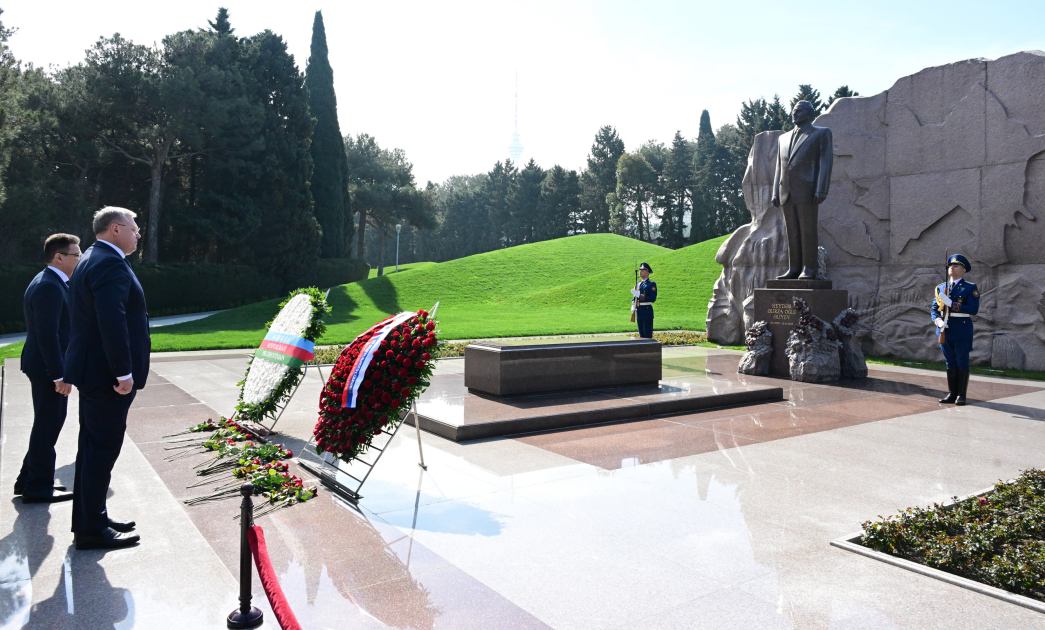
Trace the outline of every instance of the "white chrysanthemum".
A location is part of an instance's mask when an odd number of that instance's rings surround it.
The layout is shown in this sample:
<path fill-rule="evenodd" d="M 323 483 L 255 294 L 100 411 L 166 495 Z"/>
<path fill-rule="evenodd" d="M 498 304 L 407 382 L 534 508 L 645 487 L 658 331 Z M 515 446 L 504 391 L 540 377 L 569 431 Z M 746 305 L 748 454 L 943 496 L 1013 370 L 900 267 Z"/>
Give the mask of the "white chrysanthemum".
<path fill-rule="evenodd" d="M 242 393 L 243 402 L 249 404 L 258 404 L 269 398 L 275 388 L 290 368 L 286 365 L 255 356 L 251 364 L 244 383 Z M 311 321 L 313 309 L 309 296 L 305 294 L 298 294 L 291 299 L 278 314 L 269 331 L 301 336 Z"/>

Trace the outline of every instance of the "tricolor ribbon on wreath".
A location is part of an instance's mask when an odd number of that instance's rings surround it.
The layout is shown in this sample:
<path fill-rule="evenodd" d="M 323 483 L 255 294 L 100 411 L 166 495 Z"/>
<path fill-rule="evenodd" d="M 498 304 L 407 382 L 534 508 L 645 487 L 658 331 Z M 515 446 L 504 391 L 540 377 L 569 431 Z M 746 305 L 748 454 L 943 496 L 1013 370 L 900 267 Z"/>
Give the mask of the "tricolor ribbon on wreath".
<path fill-rule="evenodd" d="M 314 359 L 314 342 L 292 334 L 269 331 L 264 339 L 255 355 L 262 358 L 294 368 L 300 367 L 306 362 Z"/>
<path fill-rule="evenodd" d="M 367 341 L 355 362 L 349 370 L 349 377 L 342 395 L 342 406 L 346 408 L 356 407 L 358 391 L 362 384 L 368 367 L 383 340 L 399 326 L 411 318 L 418 315 L 414 312 L 402 312 L 383 323 L 381 328 Z"/>

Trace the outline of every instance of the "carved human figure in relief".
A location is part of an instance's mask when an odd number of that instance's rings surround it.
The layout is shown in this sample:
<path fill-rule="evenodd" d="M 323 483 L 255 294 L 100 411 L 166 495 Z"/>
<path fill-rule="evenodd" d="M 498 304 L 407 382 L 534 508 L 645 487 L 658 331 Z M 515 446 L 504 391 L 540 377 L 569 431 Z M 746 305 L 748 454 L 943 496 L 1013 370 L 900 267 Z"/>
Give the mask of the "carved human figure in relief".
<path fill-rule="evenodd" d="M 794 108 L 792 115 L 795 128 L 778 138 L 778 158 L 775 170 L 772 201 L 773 205 L 782 208 L 788 245 L 788 271 L 777 279 L 816 279 L 818 267 L 818 207 L 828 195 L 833 159 L 833 141 L 830 129 L 811 125 L 816 112 L 808 101 L 799 101 Z"/>

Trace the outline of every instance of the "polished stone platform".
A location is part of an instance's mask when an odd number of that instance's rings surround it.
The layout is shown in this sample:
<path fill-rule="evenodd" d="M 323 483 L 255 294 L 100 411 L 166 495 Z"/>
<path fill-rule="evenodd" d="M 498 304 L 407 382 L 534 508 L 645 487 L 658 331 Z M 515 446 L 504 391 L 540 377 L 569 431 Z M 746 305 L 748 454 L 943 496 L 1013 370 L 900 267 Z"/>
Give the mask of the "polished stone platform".
<path fill-rule="evenodd" d="M 1040 464 L 1045 437 L 1045 383 L 973 375 L 966 408 L 937 404 L 947 384 L 942 372 L 873 365 L 868 379 L 824 385 L 738 375 L 739 353 L 711 348 L 664 348 L 664 381 L 686 377 L 754 385 L 783 386 L 783 401 L 459 444 L 422 431 L 427 470 L 420 470 L 414 429 L 401 429 L 376 467 L 357 507 L 326 491 L 306 504 L 261 516 L 273 567 L 303 628 L 593 630 L 879 628 L 1045 630 L 1045 615 L 833 548 L 830 541 L 858 529 L 862 521 L 967 494 Z M 117 552 L 74 551 L 70 531 L 71 503 L 24 505 L 10 494 L 32 421 L 30 390 L 16 360 L 8 359 L 4 378 L 0 480 L 0 628 L 219 630 L 238 599 L 238 498 L 188 507 L 181 500 L 199 494 L 190 458 L 168 462 L 163 436 L 233 408 L 248 356 L 243 351 L 155 354 L 148 386 L 134 400 L 109 502 L 114 517 L 137 519 L 142 545 Z M 311 369 L 279 424 L 281 442 L 298 453 L 310 437 L 323 380 Z M 71 484 L 78 429 L 73 411 L 58 442 L 58 480 Z M 438 360 L 436 377 L 463 375 L 463 359 Z M 255 575 L 254 603 L 266 613 L 267 629 L 277 626 Z M 293 473 L 312 477 L 292 463 Z"/>
<path fill-rule="evenodd" d="M 465 365 L 464 384 L 470 391 L 498 396 L 504 396 L 657 383 L 661 377 L 662 346 L 658 341 L 625 337 L 588 337 L 582 338 L 491 340 L 470 343 L 465 349 Z"/>
<path fill-rule="evenodd" d="M 566 429 L 599 423 L 642 420 L 661 415 L 740 405 L 778 401 L 783 400 L 783 389 L 775 384 L 751 385 L 735 381 L 713 380 L 702 372 L 667 378 L 653 383 L 616 387 L 595 387 L 571 391 L 507 397 L 485 395 L 467 387 L 469 364 L 466 356 L 464 374 L 450 374 L 434 377 L 431 386 L 417 404 L 421 429 L 455 442 L 543 431 Z M 663 372 L 659 359 L 656 369 L 658 376 Z M 660 344 L 656 341 L 656 356 L 660 356 Z M 413 425 L 413 416 L 407 416 L 407 422 Z"/>

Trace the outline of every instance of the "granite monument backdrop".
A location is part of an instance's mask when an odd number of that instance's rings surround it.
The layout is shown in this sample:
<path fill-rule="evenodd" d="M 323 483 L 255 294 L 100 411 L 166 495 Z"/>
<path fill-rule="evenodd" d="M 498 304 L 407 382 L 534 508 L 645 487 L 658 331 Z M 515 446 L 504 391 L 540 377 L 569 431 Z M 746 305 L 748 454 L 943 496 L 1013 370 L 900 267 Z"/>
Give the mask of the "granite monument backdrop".
<path fill-rule="evenodd" d="M 839 99 L 814 122 L 833 131 L 835 161 L 829 198 L 819 208 L 819 240 L 826 250 L 827 275 L 837 289 L 848 289 L 850 304 L 862 317 L 858 336 L 867 353 L 933 360 L 941 359 L 927 312 L 935 285 L 943 281 L 946 254 L 963 252 L 974 265 L 969 277 L 982 293 L 972 359 L 975 363 L 1045 371 L 1045 53 L 1031 50 L 993 60 L 976 59 L 930 68 L 897 81 L 889 90 L 873 96 Z M 787 253 L 780 210 L 770 204 L 778 131 L 761 133 L 755 138 L 744 179 L 744 197 L 753 219 L 724 242 L 715 258 L 724 267 L 709 305 L 707 329 L 710 340 L 739 346 L 750 319 L 753 289 L 784 271 Z"/>

